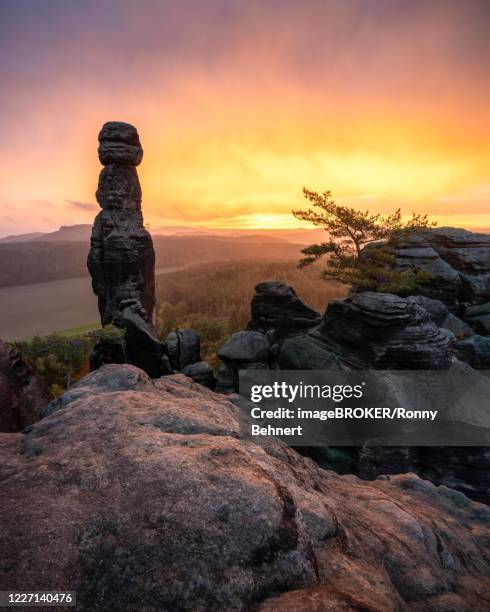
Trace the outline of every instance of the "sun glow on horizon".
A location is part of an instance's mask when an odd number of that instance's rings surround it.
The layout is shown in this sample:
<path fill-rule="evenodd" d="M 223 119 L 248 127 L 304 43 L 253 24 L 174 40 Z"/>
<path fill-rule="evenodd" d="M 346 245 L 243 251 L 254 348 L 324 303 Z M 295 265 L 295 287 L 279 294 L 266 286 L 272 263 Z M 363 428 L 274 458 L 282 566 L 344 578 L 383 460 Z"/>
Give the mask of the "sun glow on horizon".
<path fill-rule="evenodd" d="M 254 1 L 230 3 L 227 14 L 206 2 L 171 3 L 164 0 L 151 7 L 120 0 L 117 18 L 111 10 L 73 7 L 74 24 L 68 36 L 60 9 L 54 20 L 53 9 L 34 10 L 31 16 L 10 11 L 0 49 L 7 68 L 0 97 L 3 132 L 0 148 L 1 195 L 0 235 L 53 229 L 63 224 L 90 223 L 98 210 L 94 196 L 100 166 L 96 156 L 98 130 L 106 120 L 125 120 L 137 126 L 145 153 L 138 171 L 143 191 L 143 213 L 151 227 L 172 226 L 211 228 L 305 228 L 290 212 L 308 205 L 301 193 L 303 185 L 318 191 L 329 189 L 339 203 L 386 214 L 400 207 L 403 214 L 426 213 L 440 224 L 490 228 L 490 114 L 488 110 L 490 42 L 484 30 L 482 14 L 470 7 L 380 0 L 377 12 L 364 1 L 285 3 L 282 10 Z M 45 34 L 40 48 L 37 42 L 40 27 Z M 191 10 L 196 27 L 188 25 Z"/>

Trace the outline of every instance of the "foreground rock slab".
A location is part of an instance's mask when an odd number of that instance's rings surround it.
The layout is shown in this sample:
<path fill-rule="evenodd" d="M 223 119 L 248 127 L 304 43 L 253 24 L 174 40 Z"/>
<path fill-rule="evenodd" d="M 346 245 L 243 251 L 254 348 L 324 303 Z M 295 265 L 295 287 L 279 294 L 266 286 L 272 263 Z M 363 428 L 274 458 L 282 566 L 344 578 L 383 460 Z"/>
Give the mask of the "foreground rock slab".
<path fill-rule="evenodd" d="M 437 487 L 409 473 L 368 482 L 322 470 L 310 460 L 281 445 L 260 446 L 241 438 L 236 407 L 225 397 L 214 393 L 180 374 L 152 381 L 143 371 L 129 365 L 106 365 L 85 378 L 49 407 L 48 415 L 24 433 L 0 434 L 0 582 L 3 589 L 77 589 L 79 610 L 296 610 L 486 610 L 488 605 L 490 509 L 446 487 Z"/>

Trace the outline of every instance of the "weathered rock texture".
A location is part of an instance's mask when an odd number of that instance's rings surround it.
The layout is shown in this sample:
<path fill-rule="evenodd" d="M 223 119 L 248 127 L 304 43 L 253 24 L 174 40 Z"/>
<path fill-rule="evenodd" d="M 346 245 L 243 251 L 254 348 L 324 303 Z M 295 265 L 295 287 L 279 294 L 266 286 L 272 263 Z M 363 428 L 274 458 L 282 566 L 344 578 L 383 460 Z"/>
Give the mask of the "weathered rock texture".
<path fill-rule="evenodd" d="M 49 408 L 50 415 L 32 426 L 27 434 L 0 435 L 1 584 L 4 589 L 76 590 L 78 610 L 269 610 L 472 611 L 488 609 L 490 510 L 453 490 L 435 486 L 411 474 L 368 482 L 327 471 L 283 446 L 259 446 L 240 438 L 236 407 L 225 399 L 179 375 L 153 381 L 142 371 L 128 365 L 108 365 L 89 375 Z"/>
<path fill-rule="evenodd" d="M 168 354 L 172 365 L 175 370 L 181 370 L 189 365 L 200 361 L 200 337 L 193 329 L 179 329 L 168 334 L 166 341 L 168 349 Z"/>
<path fill-rule="evenodd" d="M 0 340 L 0 432 L 17 432 L 40 419 L 41 412 L 52 399 L 52 395 L 43 382 L 39 380 L 33 370 L 22 358 L 18 351 L 11 345 Z"/>
<path fill-rule="evenodd" d="M 154 250 L 151 236 L 144 226 L 141 208 L 141 190 L 136 169 L 142 158 L 143 153 L 136 128 L 128 124 L 120 122 L 110 122 L 105 124 L 99 134 L 99 158 L 104 167 L 100 174 L 96 198 L 102 209 L 95 219 L 87 265 L 92 278 L 92 287 L 98 299 L 102 325 L 113 324 L 126 331 L 125 346 L 121 351 L 112 339 L 101 339 L 95 348 L 91 361 L 92 367 L 97 367 L 104 363 L 125 359 L 142 368 L 151 376 L 156 377 L 171 370 L 166 356 L 166 346 L 158 340 L 153 329 L 152 322 L 155 301 Z"/>
<path fill-rule="evenodd" d="M 235 333 L 220 350 L 218 354 L 224 365 L 218 380 L 218 390 L 228 392 L 238 389 L 238 370 L 243 369 L 337 369 L 341 368 L 370 369 L 448 369 L 453 357 L 453 333 L 438 327 L 427 310 L 420 306 L 417 300 L 404 298 L 390 294 L 363 292 L 342 300 L 334 300 L 329 303 L 320 324 L 303 334 L 299 334 L 293 318 L 291 334 L 287 335 L 284 322 L 280 338 L 275 335 L 275 328 L 268 329 L 266 333 L 255 331 L 244 331 Z M 443 304 L 439 302 L 440 308 L 432 308 L 445 321 L 449 313 Z M 287 307 L 283 318 L 277 315 L 276 319 L 286 321 Z M 436 300 L 428 300 L 432 304 L 437 304 Z"/>
<path fill-rule="evenodd" d="M 251 319 L 247 325 L 247 329 L 264 333 L 269 331 L 273 332 L 274 338 L 278 338 L 304 332 L 318 325 L 321 319 L 320 314 L 300 300 L 293 288 L 280 282 L 263 282 L 256 285 L 251 304 Z"/>
<path fill-rule="evenodd" d="M 102 209 L 96 217 L 93 228 L 88 263 L 93 289 L 99 300 L 99 309 L 103 325 L 112 323 L 118 311 L 122 300 L 132 299 L 140 302 L 145 311 L 147 321 L 151 322 L 154 308 L 154 265 L 155 257 L 151 235 L 144 227 L 141 206 L 141 190 L 135 166 L 140 163 L 143 153 L 137 132 L 133 126 L 120 122 L 109 122 L 104 125 L 99 135 L 99 158 L 104 167 L 100 174 L 96 198 Z"/>
<path fill-rule="evenodd" d="M 453 354 L 450 338 L 437 327 L 425 309 L 411 301 L 391 294 L 364 292 L 356 294 L 345 300 L 334 300 L 329 303 L 318 334 L 345 363 L 359 369 L 446 369 L 450 366 Z"/>
<path fill-rule="evenodd" d="M 432 280 L 420 290 L 423 295 L 442 300 L 454 314 L 461 315 L 468 304 L 479 304 L 490 301 L 490 234 L 480 234 L 457 228 L 444 227 L 425 231 L 419 235 L 415 235 L 400 244 L 396 251 L 396 263 L 400 268 L 413 267 L 425 268 L 432 274 Z"/>
<path fill-rule="evenodd" d="M 238 390 L 240 369 L 268 369 L 270 366 L 271 350 L 270 343 L 270 333 L 266 334 L 256 331 L 240 331 L 233 334 L 219 351 L 218 355 L 223 364 L 219 371 L 217 390 L 224 393 L 231 393 Z"/>

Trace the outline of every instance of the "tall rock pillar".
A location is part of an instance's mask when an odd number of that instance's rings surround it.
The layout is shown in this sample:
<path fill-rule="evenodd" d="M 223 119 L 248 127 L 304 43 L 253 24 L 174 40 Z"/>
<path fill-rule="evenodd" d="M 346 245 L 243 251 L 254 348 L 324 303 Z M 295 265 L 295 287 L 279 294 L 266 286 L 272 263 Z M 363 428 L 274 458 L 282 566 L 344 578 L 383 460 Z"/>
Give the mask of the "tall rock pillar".
<path fill-rule="evenodd" d="M 144 227 L 141 206 L 142 195 L 136 168 L 142 160 L 143 152 L 136 127 L 122 122 L 107 122 L 99 132 L 99 158 L 104 167 L 100 173 L 96 198 L 101 208 L 94 222 L 87 264 L 92 278 L 93 291 L 97 296 L 102 325 L 112 324 L 124 331 L 124 346 L 120 349 L 111 340 L 100 338 L 92 355 L 91 364 L 94 369 L 105 363 L 127 361 L 147 371 L 150 376 L 157 377 L 169 370 L 165 344 L 161 343 L 155 335 L 152 324 L 155 301 L 155 255 L 151 235 Z"/>

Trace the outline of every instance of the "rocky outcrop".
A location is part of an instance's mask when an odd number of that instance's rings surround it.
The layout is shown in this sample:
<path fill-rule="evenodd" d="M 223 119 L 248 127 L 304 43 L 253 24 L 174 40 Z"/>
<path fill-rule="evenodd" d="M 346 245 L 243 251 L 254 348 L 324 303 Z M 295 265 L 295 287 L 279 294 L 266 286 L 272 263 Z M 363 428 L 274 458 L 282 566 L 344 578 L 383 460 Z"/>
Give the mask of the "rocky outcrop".
<path fill-rule="evenodd" d="M 464 319 L 468 324 L 477 334 L 490 336 L 490 302 L 478 305 L 470 306 L 464 311 Z"/>
<path fill-rule="evenodd" d="M 420 295 L 415 296 L 409 296 L 408 300 L 421 306 L 429 315 L 432 321 L 439 327 L 452 332 L 456 339 L 462 339 L 475 333 L 475 331 L 469 325 L 449 311 L 445 304 L 441 301 Z"/>
<path fill-rule="evenodd" d="M 143 154 L 137 131 L 133 126 L 120 122 L 110 122 L 105 124 L 99 134 L 99 158 L 104 167 L 100 174 L 96 197 L 101 209 L 95 220 L 92 232 L 90 253 L 88 259 L 88 267 L 91 275 L 94 293 L 98 296 L 102 325 L 111 323 L 118 312 L 122 300 L 132 299 L 140 302 L 144 310 L 147 321 L 151 322 L 154 308 L 154 265 L 155 257 L 151 236 L 144 226 L 141 208 L 141 190 L 135 166 L 141 162 Z"/>
<path fill-rule="evenodd" d="M 400 269 L 411 268 L 424 268 L 430 272 L 431 278 L 427 283 L 419 287 L 417 296 L 412 296 L 408 299 L 414 301 L 427 310 L 432 320 L 441 328 L 449 331 L 455 336 L 454 350 L 457 358 L 478 369 L 486 369 L 489 363 L 489 346 L 484 337 L 490 335 L 490 235 L 475 233 L 459 228 L 442 227 L 425 231 L 401 240 L 395 250 L 396 264 Z M 380 244 L 367 248 L 368 257 L 370 248 L 379 248 Z M 448 310 L 444 316 L 444 306 Z"/>
<path fill-rule="evenodd" d="M 395 252 L 395 262 L 397 267 L 402 270 L 416 268 L 427 270 L 431 274 L 430 282 L 420 287 L 420 294 L 430 298 L 440 300 L 453 312 L 457 313 L 459 308 L 459 302 L 462 284 L 460 274 L 444 259 L 438 253 L 429 242 L 426 234 L 422 235 L 412 235 L 399 242 Z"/>
<path fill-rule="evenodd" d="M 265 334 L 255 331 L 240 331 L 233 334 L 219 351 L 218 355 L 224 366 L 220 369 L 218 377 L 217 390 L 224 393 L 230 393 L 238 390 L 240 369 L 268 369 L 270 365 L 271 348 L 269 334 Z"/>
<path fill-rule="evenodd" d="M 424 237 L 431 246 L 436 250 L 440 257 L 457 271 L 461 279 L 461 288 L 458 301 L 463 305 L 467 303 L 483 303 L 490 300 L 490 235 L 472 232 L 459 228 L 444 227 L 433 229 L 425 233 Z"/>
<path fill-rule="evenodd" d="M 327 306 L 322 325 L 317 334 L 346 364 L 359 369 L 447 369 L 451 363 L 453 352 L 450 338 L 437 327 L 425 309 L 412 301 L 391 294 L 364 292 L 356 294 L 345 300 L 334 300 Z"/>
<path fill-rule="evenodd" d="M 324 469 L 332 469 L 343 474 L 355 474 L 363 479 L 370 480 L 383 476 L 411 472 L 437 485 L 448 486 L 463 493 L 470 498 L 488 505 L 490 504 L 490 472 L 488 468 L 490 464 L 490 447 L 483 447 L 425 446 L 421 447 L 389 446 L 365 446 L 363 447 L 300 447 L 296 449 L 304 455 L 312 458 Z"/>
<path fill-rule="evenodd" d="M 456 357 L 467 364 L 476 369 L 482 370 L 486 370 L 490 369 L 490 337 L 475 334 L 454 344 L 454 349 Z"/>
<path fill-rule="evenodd" d="M 216 379 L 212 367 L 206 362 L 201 360 L 200 335 L 191 329 L 185 328 L 173 331 L 168 334 L 166 341 L 168 356 L 172 367 L 175 371 L 183 373 L 198 383 L 211 389 L 214 389 L 216 385 Z"/>
<path fill-rule="evenodd" d="M 302 333 L 318 325 L 321 320 L 320 314 L 300 300 L 293 288 L 280 282 L 263 282 L 256 285 L 255 292 L 251 302 L 251 319 L 247 325 L 247 329 L 264 333 L 271 332 L 274 339 L 277 339 Z"/>
<path fill-rule="evenodd" d="M 136 166 L 141 162 L 143 153 L 136 128 L 124 122 L 110 122 L 105 124 L 99 134 L 99 158 L 104 167 L 100 174 L 96 198 L 102 209 L 95 219 L 87 265 L 92 278 L 92 287 L 97 296 L 102 325 L 114 324 L 124 330 L 126 334 L 124 350 L 120 351 L 111 339 L 101 339 L 96 346 L 91 361 L 93 367 L 119 359 L 123 356 L 155 378 L 171 371 L 164 344 L 159 341 L 152 326 L 153 312 L 155 301 L 155 283 L 154 272 L 155 256 L 151 236 L 144 226 L 141 208 L 141 191 Z"/>
<path fill-rule="evenodd" d="M 52 399 L 52 395 L 42 381 L 36 375 L 32 368 L 24 361 L 16 348 L 0 340 L 0 432 L 16 432 L 39 420 L 42 411 Z"/>
<path fill-rule="evenodd" d="M 454 314 L 461 315 L 468 304 L 479 304 L 490 301 L 490 235 L 474 233 L 458 228 L 443 227 L 429 230 L 410 236 L 399 243 L 395 252 L 397 266 L 401 269 L 413 267 L 427 269 L 431 275 L 431 280 L 420 288 L 420 294 L 442 300 Z"/>
<path fill-rule="evenodd" d="M 185 366 L 181 371 L 184 375 L 190 378 L 195 382 L 214 391 L 217 382 L 212 368 L 206 361 L 198 361 Z"/>
<path fill-rule="evenodd" d="M 172 366 L 175 370 L 181 370 L 185 367 L 200 361 L 201 357 L 200 348 L 200 337 L 193 329 L 180 329 L 169 333 L 166 340 L 169 358 L 171 362 Z"/>
<path fill-rule="evenodd" d="M 250 331 L 236 332 L 217 353 L 225 365 L 218 379 L 218 390 L 238 390 L 238 370 L 243 369 L 363 369 L 447 369 L 452 361 L 454 335 L 436 326 L 429 313 L 412 298 L 407 299 L 391 294 L 364 292 L 343 300 L 334 300 L 329 303 L 320 325 L 303 334 L 276 340 L 270 345 L 271 331 L 266 334 Z M 433 309 L 445 322 L 449 313 L 441 302 L 438 307 Z M 234 381 L 234 385 L 228 385 L 230 380 Z"/>
<path fill-rule="evenodd" d="M 89 375 L 51 406 L 50 415 L 29 428 L 28 432 L 0 436 L 1 583 L 12 589 L 76 590 L 78 610 L 251 610 L 435 610 L 485 610 L 488 605 L 490 510 L 448 487 L 438 487 L 411 474 L 383 478 L 370 482 L 322 470 L 312 461 L 281 445 L 257 445 L 241 437 L 236 407 L 224 397 L 202 388 L 179 374 L 152 381 L 145 373 L 129 365 L 107 365 Z"/>
<path fill-rule="evenodd" d="M 312 333 L 285 339 L 281 344 L 276 344 L 273 348 L 274 366 L 284 370 L 306 370 L 343 369 L 339 356 L 332 348 L 327 345 L 320 334 Z"/>

